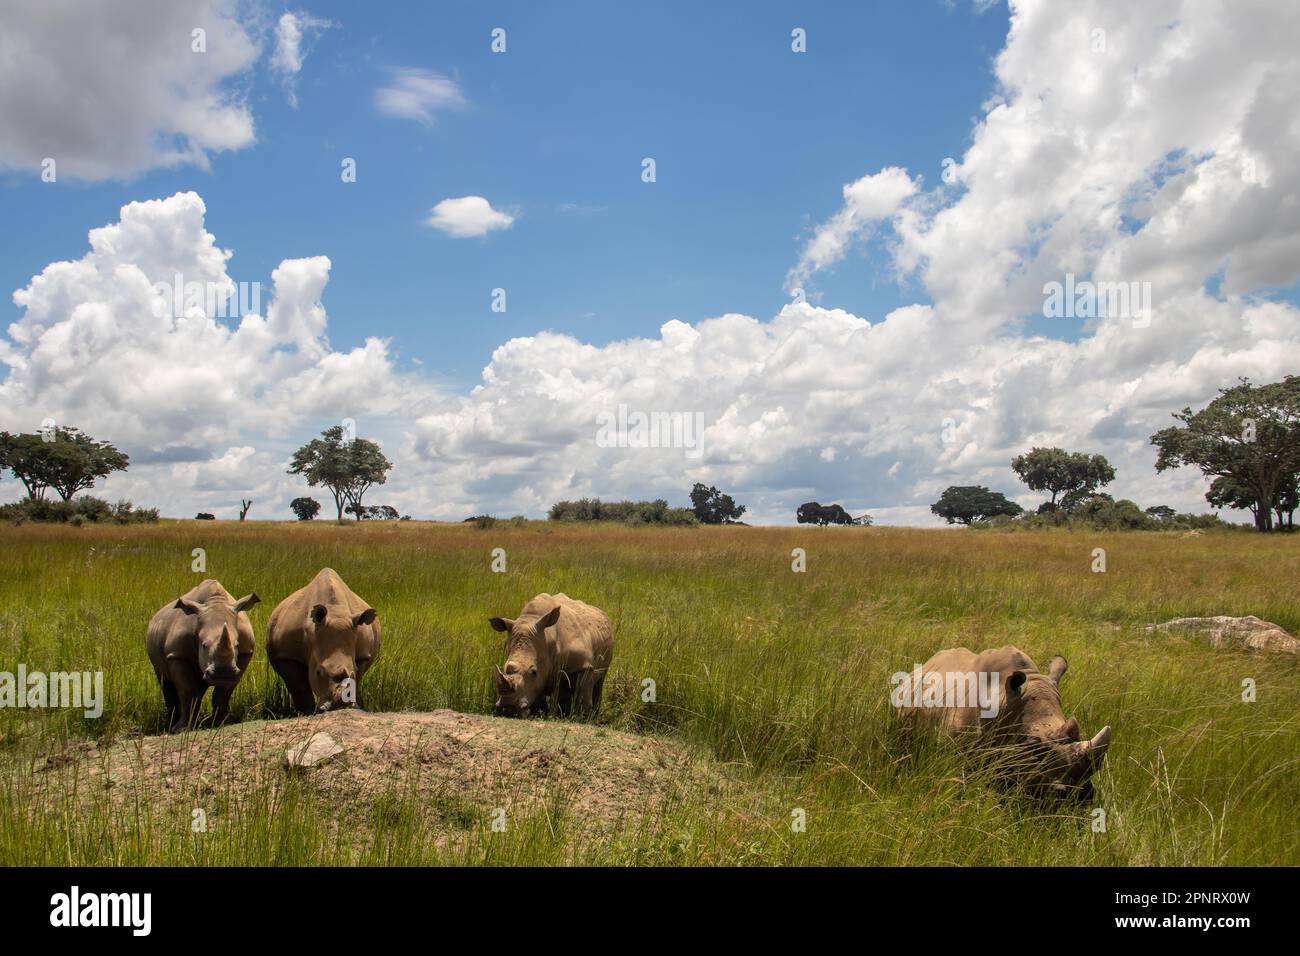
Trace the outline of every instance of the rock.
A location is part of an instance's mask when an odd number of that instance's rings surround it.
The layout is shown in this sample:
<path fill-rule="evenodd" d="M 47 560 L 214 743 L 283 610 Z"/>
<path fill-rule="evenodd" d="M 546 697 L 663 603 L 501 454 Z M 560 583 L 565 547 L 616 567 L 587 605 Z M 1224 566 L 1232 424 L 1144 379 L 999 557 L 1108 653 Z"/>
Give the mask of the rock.
<path fill-rule="evenodd" d="M 309 768 L 323 764 L 344 752 L 344 748 L 328 733 L 316 732 L 304 743 L 286 750 L 287 765 L 291 768 Z"/>
<path fill-rule="evenodd" d="M 1238 648 L 1295 654 L 1300 655 L 1300 641 L 1279 626 L 1254 616 L 1236 617 L 1222 616 L 1178 618 L 1161 624 L 1145 626 L 1145 632 L 1182 632 L 1208 637 L 1211 645 L 1217 648 Z"/>

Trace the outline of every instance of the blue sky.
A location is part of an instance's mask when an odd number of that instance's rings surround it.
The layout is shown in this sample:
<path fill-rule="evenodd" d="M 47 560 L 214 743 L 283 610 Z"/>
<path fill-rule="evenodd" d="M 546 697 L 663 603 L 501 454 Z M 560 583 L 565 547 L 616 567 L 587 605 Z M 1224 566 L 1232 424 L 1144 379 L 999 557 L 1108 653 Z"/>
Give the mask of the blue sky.
<path fill-rule="evenodd" d="M 902 164 L 937 182 L 941 158 L 960 154 L 991 81 L 991 63 L 1006 34 L 1004 17 L 940 3 L 810 5 L 793 3 L 624 5 L 594 2 L 551 4 L 312 4 L 311 15 L 334 22 L 311 45 L 293 110 L 275 77 L 263 65 L 247 81 L 258 134 L 255 148 L 212 155 L 210 172 L 189 167 L 93 184 L 47 185 L 13 172 L 3 180 L 8 215 L 27 226 L 4 240 L 0 286 L 19 289 L 48 262 L 82 255 L 87 227 L 114 221 L 123 203 L 195 189 L 208 203 L 207 227 L 233 252 L 232 277 L 265 283 L 282 258 L 326 254 L 333 262 L 328 295 L 331 344 L 349 348 L 373 333 L 393 338 L 401 356 L 458 385 L 472 384 L 502 339 L 546 329 L 564 330 L 596 344 L 655 332 L 671 317 L 691 322 L 726 312 L 770 316 L 789 299 L 780 283 L 805 231 L 840 205 L 839 186 L 870 168 Z M 421 67 L 456 78 L 468 105 L 438 112 L 428 125 L 378 114 L 373 95 L 391 67 Z M 824 300 L 863 316 L 878 317 L 907 300 L 876 253 L 862 249 L 820 284 Z M 451 239 L 422 224 L 436 201 L 475 194 L 520 213 L 512 229 L 471 240 Z M 340 160 L 348 155 L 358 162 L 357 183 L 340 182 Z M 806 28 L 810 53 L 792 54 L 789 31 Z M 507 313 L 489 311 L 491 289 L 507 290 Z M 490 52 L 490 31 L 507 29 L 507 53 Z M 641 159 L 656 158 L 657 183 L 641 182 Z"/>
<path fill-rule="evenodd" d="M 376 501 L 428 519 L 481 513 L 541 515 L 559 497 L 663 497 L 681 505 L 695 480 L 733 492 L 755 522 L 792 523 L 796 505 L 816 498 L 895 524 L 934 524 L 929 505 L 948 484 L 984 484 L 1037 506 L 1009 470 L 1010 458 L 1036 444 L 1104 454 L 1117 466 L 1114 496 L 1204 511 L 1205 478 L 1187 469 L 1156 475 L 1149 436 L 1183 405 L 1201 406 L 1240 376 L 1271 382 L 1300 366 L 1300 120 L 1293 96 L 1300 74 L 1281 0 L 1242 0 L 1231 15 L 1195 0 L 821 3 L 596 3 L 278 4 L 258 0 L 137 0 L 79 8 L 24 4 L 9 15 L 0 45 L 0 281 L 18 299 L 0 307 L 0 428 L 29 429 L 49 417 L 116 441 L 136 463 L 95 490 L 186 515 L 202 509 L 228 518 L 251 495 L 257 517 L 287 517 L 287 501 L 306 490 L 284 467 L 297 443 L 348 417 L 396 463 Z M 206 282 L 261 282 L 261 312 L 242 321 L 206 314 L 158 319 L 149 288 L 179 269 Z M 1044 284 L 1070 276 L 1151 287 L 1150 320 L 1044 316 Z M 603 446 L 596 422 L 617 408 L 701 418 L 702 450 Z M 189 48 L 196 24 L 208 31 L 201 56 Z M 40 181 L 45 157 L 58 161 L 57 182 Z M 356 160 L 357 182 L 341 181 L 343 159 Z M 807 52 L 790 49 L 793 29 L 806 30 Z M 506 52 L 491 52 L 493 29 L 506 30 Z M 642 182 L 643 158 L 655 160 L 656 182 Z M 496 288 L 505 289 L 507 311 L 491 311 Z M 19 491 L 0 478 L 0 499 Z"/>

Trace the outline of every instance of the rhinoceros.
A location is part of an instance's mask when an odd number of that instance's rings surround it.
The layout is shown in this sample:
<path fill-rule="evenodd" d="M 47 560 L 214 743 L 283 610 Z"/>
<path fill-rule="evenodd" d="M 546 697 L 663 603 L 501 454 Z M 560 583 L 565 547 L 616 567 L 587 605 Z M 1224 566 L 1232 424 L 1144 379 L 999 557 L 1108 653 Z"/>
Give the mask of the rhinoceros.
<path fill-rule="evenodd" d="M 522 717 L 548 713 L 548 699 L 555 696 L 557 712 L 564 716 L 574 710 L 587 715 L 598 709 L 605 679 L 613 654 L 612 624 L 604 611 L 561 593 L 554 595 L 542 593 L 529 600 L 515 620 L 495 616 L 488 621 L 496 631 L 506 633 L 504 668 L 495 667 L 497 698 L 494 709 L 497 716 Z"/>
<path fill-rule="evenodd" d="M 303 715 L 357 705 L 360 681 L 378 655 L 380 644 L 380 629 L 375 610 L 352 591 L 334 570 L 325 567 L 308 584 L 280 602 L 271 615 L 268 626 L 268 659 L 289 690 L 295 709 Z"/>
<path fill-rule="evenodd" d="M 1108 724 L 1090 740 L 1081 740 L 1078 720 L 1064 717 L 1058 685 L 1068 666 L 1064 656 L 1053 657 L 1047 674 L 1041 674 L 1033 661 L 1015 646 L 1006 646 L 977 654 L 964 647 L 940 651 L 896 686 L 894 702 L 906 722 L 932 726 L 948 737 L 977 745 L 981 751 L 990 754 L 1034 795 L 1087 801 L 1094 794 L 1091 777 L 1101 765 L 1111 741 L 1112 729 Z M 981 685 L 989 690 L 987 696 L 979 693 Z"/>
<path fill-rule="evenodd" d="M 146 650 L 161 686 L 170 730 L 177 732 L 194 725 L 199 708 L 209 686 L 213 687 L 213 718 L 218 724 L 228 720 L 231 697 L 255 650 L 254 632 L 246 611 L 261 600 L 253 592 L 236 601 L 216 579 L 206 579 L 181 597 L 165 605 L 153 615 L 147 628 Z"/>

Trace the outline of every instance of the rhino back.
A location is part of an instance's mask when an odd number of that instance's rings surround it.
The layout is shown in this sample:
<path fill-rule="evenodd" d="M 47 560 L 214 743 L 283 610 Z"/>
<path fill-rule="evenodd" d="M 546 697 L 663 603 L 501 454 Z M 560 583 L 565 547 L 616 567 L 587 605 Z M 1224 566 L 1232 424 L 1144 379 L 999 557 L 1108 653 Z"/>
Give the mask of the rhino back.
<path fill-rule="evenodd" d="M 161 608 L 152 616 L 147 629 L 146 649 L 151 663 L 158 677 L 165 677 L 167 673 L 166 659 L 169 645 L 174 646 L 184 642 L 187 633 L 189 637 L 189 642 L 193 644 L 197 630 L 197 625 L 193 618 L 175 607 L 174 599 Z"/>
<path fill-rule="evenodd" d="M 1011 672 L 1018 670 L 1026 671 L 1027 676 L 1039 675 L 1036 665 L 1024 652 L 1011 644 L 1003 647 L 983 651 L 977 654 L 964 647 L 941 650 L 931 657 L 922 668 L 923 674 L 935 673 L 944 675 L 997 674 L 1000 694 Z M 986 726 L 988 718 L 982 717 L 980 706 L 909 707 L 907 716 L 937 725 L 942 729 L 949 732 L 978 730 Z"/>
<path fill-rule="evenodd" d="M 268 655 L 277 658 L 291 658 L 305 661 L 310 634 L 307 627 L 311 608 L 318 604 L 328 607 L 340 607 L 351 617 L 371 607 L 356 595 L 333 569 L 327 567 L 322 569 L 309 583 L 284 599 L 275 608 L 268 623 Z M 377 621 L 371 625 L 363 625 L 357 628 L 358 652 L 367 647 L 372 656 L 377 652 L 379 640 L 379 626 Z"/>
<path fill-rule="evenodd" d="M 976 670 L 999 673 L 1004 679 L 1013 671 L 1021 670 L 1030 675 L 1039 673 L 1037 666 L 1029 656 L 1015 646 L 1008 645 L 1003 647 L 984 651 L 978 656 Z"/>
<path fill-rule="evenodd" d="M 306 620 L 310 605 L 307 600 L 310 584 L 297 590 L 278 603 L 269 618 L 267 636 L 267 653 L 272 659 L 287 657 L 305 659 L 304 645 Z"/>
<path fill-rule="evenodd" d="M 555 629 L 557 654 L 564 669 L 574 669 L 589 666 L 597 670 L 602 670 L 609 667 L 613 653 L 612 625 L 607 615 L 596 607 L 560 594 L 554 598 L 563 608 Z"/>
<path fill-rule="evenodd" d="M 235 599 L 217 579 L 206 579 L 183 595 L 184 599 L 195 602 L 205 604 L 214 599 L 221 600 L 227 603 L 233 603 Z"/>

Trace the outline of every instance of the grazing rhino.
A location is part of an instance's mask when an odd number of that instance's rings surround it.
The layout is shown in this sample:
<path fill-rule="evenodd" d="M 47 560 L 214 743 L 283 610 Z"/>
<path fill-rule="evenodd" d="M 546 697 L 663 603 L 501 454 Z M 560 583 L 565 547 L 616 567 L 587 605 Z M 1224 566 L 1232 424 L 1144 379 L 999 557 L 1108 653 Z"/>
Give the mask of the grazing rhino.
<path fill-rule="evenodd" d="M 555 696 L 558 714 L 571 713 L 575 699 L 579 713 L 590 714 L 598 708 L 613 652 L 612 625 L 603 611 L 561 593 L 553 595 L 542 593 L 529 600 L 516 619 L 489 618 L 494 630 L 507 633 L 505 667 L 495 667 L 497 698 L 494 710 L 498 716 L 522 717 L 548 713 L 548 698 Z"/>
<path fill-rule="evenodd" d="M 1047 675 L 1041 674 L 1032 660 L 1015 646 L 1008 646 L 976 654 L 966 648 L 944 649 L 896 685 L 894 701 L 905 721 L 933 726 L 948 737 L 973 740 L 1008 760 L 1003 764 L 1035 795 L 1087 801 L 1094 794 L 1090 778 L 1100 766 L 1111 741 L 1112 727 L 1106 726 L 1090 740 L 1081 741 L 1077 719 L 1064 717 L 1058 685 L 1068 666 L 1064 657 L 1053 657 Z"/>
<path fill-rule="evenodd" d="M 375 610 L 353 592 L 333 569 L 324 568 L 305 586 L 280 602 L 271 615 L 268 626 L 268 659 L 284 682 L 299 713 L 323 712 L 356 705 L 360 680 L 378 655 L 380 644 L 380 629 Z"/>
<path fill-rule="evenodd" d="M 179 598 L 167 604 L 153 615 L 147 629 L 146 650 L 161 686 L 171 732 L 177 732 L 194 725 L 199 708 L 209 686 L 213 687 L 213 718 L 218 725 L 228 720 L 231 697 L 255 650 L 254 632 L 246 611 L 261 600 L 254 592 L 235 600 L 216 579 L 207 579 Z"/>

